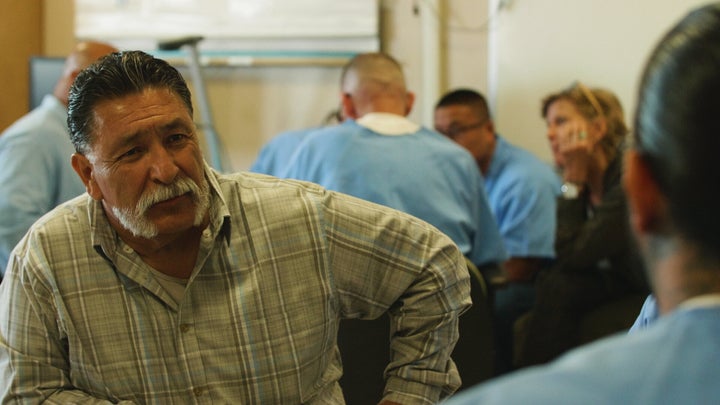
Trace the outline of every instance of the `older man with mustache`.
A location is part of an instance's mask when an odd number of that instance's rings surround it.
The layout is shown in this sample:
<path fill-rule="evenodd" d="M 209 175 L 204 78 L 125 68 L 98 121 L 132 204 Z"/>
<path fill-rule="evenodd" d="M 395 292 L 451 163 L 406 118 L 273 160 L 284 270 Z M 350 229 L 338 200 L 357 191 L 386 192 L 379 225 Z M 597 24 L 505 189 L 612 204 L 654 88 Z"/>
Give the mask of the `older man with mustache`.
<path fill-rule="evenodd" d="M 458 317 L 469 305 L 469 279 L 463 254 L 447 236 L 415 217 L 307 183 L 250 173 L 218 174 L 203 161 L 193 120 L 189 89 L 177 71 L 165 62 L 141 52 L 132 51 L 109 55 L 79 75 L 71 92 L 68 121 L 75 150 L 71 164 L 82 180 L 88 193 L 65 203 L 37 222 L 11 255 L 5 281 L 0 286 L 0 394 L 3 402 L 97 403 L 340 404 L 345 401 L 338 381 L 343 372 L 336 340 L 341 318 L 375 319 L 388 312 L 392 321 L 391 356 L 382 404 L 436 403 L 456 390 L 461 382 L 450 355 L 458 337 Z"/>

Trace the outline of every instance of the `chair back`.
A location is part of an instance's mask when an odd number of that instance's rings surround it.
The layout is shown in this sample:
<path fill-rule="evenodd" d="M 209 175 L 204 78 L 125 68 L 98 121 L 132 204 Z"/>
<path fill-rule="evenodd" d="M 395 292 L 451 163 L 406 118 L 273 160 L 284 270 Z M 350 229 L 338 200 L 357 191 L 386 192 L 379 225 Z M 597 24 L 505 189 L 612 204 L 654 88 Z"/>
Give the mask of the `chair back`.
<path fill-rule="evenodd" d="M 493 328 L 493 320 L 487 284 L 479 269 L 470 261 L 466 259 L 471 283 L 471 297 L 473 304 L 468 311 L 460 316 L 459 329 L 460 335 L 452 355 L 462 379 L 462 385 L 460 390 L 464 389 L 491 378 L 494 376 L 494 364 L 495 350 Z"/>

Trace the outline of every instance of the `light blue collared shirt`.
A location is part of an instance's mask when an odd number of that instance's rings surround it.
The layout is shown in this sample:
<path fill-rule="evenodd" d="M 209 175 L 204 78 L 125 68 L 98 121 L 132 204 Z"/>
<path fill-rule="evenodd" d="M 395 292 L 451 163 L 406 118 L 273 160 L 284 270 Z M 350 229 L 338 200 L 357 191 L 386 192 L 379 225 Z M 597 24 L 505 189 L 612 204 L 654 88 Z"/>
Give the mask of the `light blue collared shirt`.
<path fill-rule="evenodd" d="M 67 109 L 58 99 L 51 95 L 46 95 L 39 106 L 6 129 L 0 137 L 0 274 L 4 274 L 10 252 L 35 221 L 43 215 L 59 204 L 83 193 L 86 189 L 71 165 L 71 156 L 74 152 L 67 127 Z"/>
<path fill-rule="evenodd" d="M 412 123 L 404 117 L 392 114 L 372 113 L 357 121 L 349 120 L 340 125 L 323 129 L 310 134 L 298 147 L 283 177 L 312 181 L 331 189 L 404 211 L 428 222 L 447 234 L 467 257 L 478 265 L 503 262 L 507 257 L 501 237 L 488 203 L 482 177 L 473 158 L 466 150 L 440 134 Z"/>
<path fill-rule="evenodd" d="M 529 152 L 506 142 L 501 136 L 496 136 L 496 145 L 491 162 L 485 177 L 485 186 L 489 203 L 496 220 L 506 248 L 510 257 L 528 257 L 555 258 L 554 244 L 557 210 L 556 203 L 561 184 L 560 180 L 551 167 Z"/>
<path fill-rule="evenodd" d="M 307 128 L 309 129 L 292 130 L 280 133 L 267 142 L 261 149 L 255 161 L 251 166 L 249 171 L 276 176 L 284 170 L 289 160 L 296 148 L 308 134 L 318 128 Z"/>
<path fill-rule="evenodd" d="M 446 405 L 495 404 L 624 404 L 644 405 L 665 404 L 715 404 L 720 397 L 720 386 L 717 382 L 720 371 L 720 317 L 720 299 L 717 295 L 690 300 L 671 313 L 659 318 L 645 329 L 631 334 L 621 333 L 574 350 L 549 365 L 525 369 L 467 390 L 448 401 Z"/>

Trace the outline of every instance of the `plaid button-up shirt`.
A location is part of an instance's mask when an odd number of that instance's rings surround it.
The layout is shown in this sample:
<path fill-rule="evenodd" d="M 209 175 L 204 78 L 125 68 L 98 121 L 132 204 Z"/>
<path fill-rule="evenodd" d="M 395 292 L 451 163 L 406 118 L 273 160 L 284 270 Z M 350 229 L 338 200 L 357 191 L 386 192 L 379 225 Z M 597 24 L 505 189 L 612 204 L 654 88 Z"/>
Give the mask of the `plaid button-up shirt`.
<path fill-rule="evenodd" d="M 454 391 L 461 381 L 449 356 L 458 336 L 458 316 L 470 305 L 468 276 L 462 255 L 450 239 L 429 225 L 403 213 L 323 189 L 316 185 L 246 173 L 222 175 L 206 170 L 212 191 L 211 222 L 202 238 L 197 263 L 179 303 L 168 294 L 141 258 L 117 237 L 98 202 L 83 194 L 40 219 L 16 248 L 0 290 L 0 393 L 5 401 L 16 399 L 74 404 L 90 397 L 116 402 L 169 404 L 174 403 L 313 404 L 344 403 L 338 382 L 342 370 L 335 341 L 340 318 L 376 317 L 389 310 L 394 333 L 387 399 L 407 403 L 431 403 Z"/>

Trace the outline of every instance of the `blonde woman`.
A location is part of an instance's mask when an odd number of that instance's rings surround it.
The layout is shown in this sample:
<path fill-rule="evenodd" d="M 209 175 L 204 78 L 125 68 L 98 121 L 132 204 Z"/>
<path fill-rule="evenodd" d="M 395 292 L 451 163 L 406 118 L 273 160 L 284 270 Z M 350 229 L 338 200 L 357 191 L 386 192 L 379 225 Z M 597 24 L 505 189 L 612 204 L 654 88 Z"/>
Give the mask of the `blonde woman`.
<path fill-rule="evenodd" d="M 579 323 L 585 314 L 605 303 L 629 293 L 647 293 L 641 261 L 629 230 L 625 196 L 621 187 L 622 151 L 628 129 L 625 123 L 622 106 L 614 94 L 604 89 L 592 89 L 576 81 L 571 87 L 546 97 L 542 104 L 542 113 L 547 125 L 547 134 L 556 164 L 562 175 L 564 181 L 558 201 L 558 220 L 555 243 L 557 258 L 555 264 L 538 278 L 536 303 L 528 318 L 526 334 L 518 354 L 518 364 L 522 366 L 544 363 L 581 343 Z"/>

